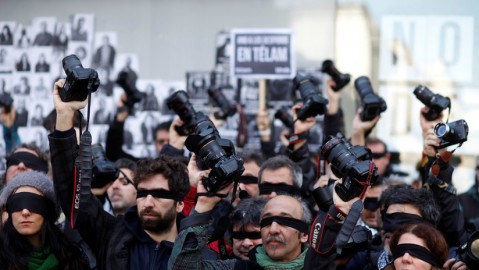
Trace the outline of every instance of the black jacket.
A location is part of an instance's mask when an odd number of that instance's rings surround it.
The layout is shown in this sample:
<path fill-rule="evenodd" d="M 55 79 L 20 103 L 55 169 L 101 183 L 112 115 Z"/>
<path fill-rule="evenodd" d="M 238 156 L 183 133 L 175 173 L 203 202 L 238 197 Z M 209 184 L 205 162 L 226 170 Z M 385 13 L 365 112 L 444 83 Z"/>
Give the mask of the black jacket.
<path fill-rule="evenodd" d="M 81 201 L 75 226 L 85 241 L 91 248 L 97 259 L 98 269 L 110 269 L 114 270 L 131 269 L 166 269 L 168 259 L 172 249 L 173 243 L 165 241 L 157 244 L 142 230 L 135 206 L 131 208 L 124 217 L 114 217 L 104 211 L 102 206 L 90 191 L 89 198 Z M 74 162 L 79 149 L 73 129 L 66 132 L 55 132 L 49 136 L 52 168 L 55 190 L 59 202 L 67 218 L 69 219 L 72 207 L 74 183 Z"/>

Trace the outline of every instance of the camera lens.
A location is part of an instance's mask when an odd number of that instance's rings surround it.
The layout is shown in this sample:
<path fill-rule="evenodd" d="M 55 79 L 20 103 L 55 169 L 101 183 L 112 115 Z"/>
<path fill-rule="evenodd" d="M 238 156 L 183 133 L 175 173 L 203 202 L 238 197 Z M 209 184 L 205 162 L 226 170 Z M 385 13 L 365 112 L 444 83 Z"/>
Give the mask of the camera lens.
<path fill-rule="evenodd" d="M 430 89 L 429 89 L 425 86 L 419 85 L 414 89 L 414 94 L 424 105 L 429 106 L 430 106 L 432 98 L 433 100 L 434 94 Z"/>
<path fill-rule="evenodd" d="M 355 80 L 355 87 L 362 99 L 363 98 L 366 96 L 366 95 L 374 93 L 372 86 L 368 77 L 364 76 L 361 76 Z"/>
<path fill-rule="evenodd" d="M 62 63 L 64 71 L 65 69 L 66 74 L 68 74 L 74 69 L 79 68 L 83 68 L 83 67 L 80 60 L 79 59 L 76 55 L 70 55 L 63 58 Z"/>
<path fill-rule="evenodd" d="M 191 103 L 190 104 L 189 99 L 185 91 L 177 91 L 172 94 L 167 100 L 167 105 L 169 109 L 175 111 L 175 112 L 185 124 L 189 124 L 192 120 L 196 114 L 196 112 L 193 107 Z"/>
<path fill-rule="evenodd" d="M 442 123 L 438 123 L 435 128 L 434 131 L 437 137 L 439 138 L 443 138 L 447 136 L 450 132 L 450 128 L 449 125 Z"/>

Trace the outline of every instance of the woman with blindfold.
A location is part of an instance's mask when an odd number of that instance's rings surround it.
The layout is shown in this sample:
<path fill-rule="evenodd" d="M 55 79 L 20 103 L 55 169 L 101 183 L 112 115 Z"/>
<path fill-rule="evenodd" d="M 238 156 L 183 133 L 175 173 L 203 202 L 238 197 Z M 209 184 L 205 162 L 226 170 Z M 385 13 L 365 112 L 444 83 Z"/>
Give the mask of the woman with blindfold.
<path fill-rule="evenodd" d="M 52 181 L 42 172 L 29 171 L 16 175 L 0 194 L 0 204 L 7 212 L 2 217 L 2 224 L 0 234 L 0 269 L 90 269 L 83 256 L 81 249 L 71 243 L 55 224 L 61 210 L 57 204 Z"/>
<path fill-rule="evenodd" d="M 443 269 L 449 253 L 447 242 L 441 232 L 428 223 L 410 223 L 398 229 L 392 236 L 390 247 L 393 257 L 393 263 L 386 267 L 387 270 L 396 269 L 411 269 L 420 270 L 425 269 L 430 270 Z M 465 269 L 467 268 L 463 262 L 457 261 L 452 269 Z M 453 262 L 451 261 L 447 266 L 451 266 Z M 448 267 L 444 269 L 449 269 Z"/>

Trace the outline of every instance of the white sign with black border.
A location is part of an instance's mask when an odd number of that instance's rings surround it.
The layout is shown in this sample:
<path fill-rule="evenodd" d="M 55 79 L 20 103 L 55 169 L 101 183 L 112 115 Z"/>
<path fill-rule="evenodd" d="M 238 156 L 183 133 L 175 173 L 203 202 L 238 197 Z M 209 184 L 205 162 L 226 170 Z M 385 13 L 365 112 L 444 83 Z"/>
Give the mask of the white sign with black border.
<path fill-rule="evenodd" d="M 231 31 L 232 51 L 232 57 L 230 58 L 231 68 L 231 74 L 235 77 L 257 79 L 276 79 L 293 78 L 296 73 L 296 66 L 294 50 L 293 34 L 290 29 L 234 29 Z"/>

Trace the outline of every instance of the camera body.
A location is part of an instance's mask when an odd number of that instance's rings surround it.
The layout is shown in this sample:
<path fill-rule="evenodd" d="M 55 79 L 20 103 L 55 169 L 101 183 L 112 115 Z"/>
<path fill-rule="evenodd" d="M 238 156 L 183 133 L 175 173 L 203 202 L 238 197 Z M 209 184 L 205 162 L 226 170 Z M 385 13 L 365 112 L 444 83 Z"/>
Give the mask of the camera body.
<path fill-rule="evenodd" d="M 468 132 L 468 126 L 466 121 L 461 119 L 453 122 L 447 123 L 439 123 L 434 127 L 434 131 L 437 137 L 440 138 L 440 145 L 436 148 L 441 149 L 453 145 L 457 144 L 461 144 L 467 140 Z"/>
<path fill-rule="evenodd" d="M 288 110 L 290 110 L 286 107 L 284 106 L 277 110 L 274 116 L 277 119 L 281 120 L 281 121 L 285 126 L 291 130 L 295 129 L 294 128 L 294 122 L 293 117 L 289 114 Z"/>
<path fill-rule="evenodd" d="M 321 115 L 325 113 L 327 109 L 326 106 L 328 104 L 328 100 L 322 96 L 318 88 L 313 84 L 312 79 L 299 74 L 293 79 L 293 83 L 295 86 L 295 88 L 299 90 L 303 102 L 303 106 L 298 110 L 297 115 L 297 119 L 304 120 L 309 117 L 314 117 L 317 115 Z"/>
<path fill-rule="evenodd" d="M 336 86 L 332 87 L 333 91 L 337 92 L 339 91 L 350 82 L 351 77 L 350 74 L 344 74 L 338 71 L 333 62 L 333 61 L 329 60 L 325 60 L 324 62 L 323 60 L 321 71 L 328 74 L 334 81 Z"/>
<path fill-rule="evenodd" d="M 64 85 L 59 91 L 60 98 L 63 102 L 78 101 L 84 101 L 87 97 L 90 92 L 94 92 L 99 88 L 100 82 L 97 72 L 95 70 L 88 68 L 83 68 L 82 64 L 76 55 L 70 55 L 63 58 L 62 62 L 63 68 L 67 76 L 66 81 Z"/>
<path fill-rule="evenodd" d="M 345 201 L 349 201 L 355 197 L 361 196 L 365 190 L 365 188 L 375 182 L 378 177 L 376 165 L 371 160 L 372 157 L 371 152 L 367 147 L 361 146 L 352 146 L 344 137 L 340 132 L 336 137 L 330 136 L 325 142 L 321 148 L 321 155 L 325 157 L 331 165 L 331 169 L 335 175 L 342 178 L 343 182 L 335 186 L 335 190 L 340 197 Z"/>
<path fill-rule="evenodd" d="M 236 104 L 231 103 L 226 97 L 222 91 L 221 88 L 210 87 L 207 92 L 214 104 L 220 108 L 222 113 L 215 112 L 214 116 L 218 119 L 226 119 L 226 118 L 234 115 L 237 111 Z"/>
<path fill-rule="evenodd" d="M 387 109 L 387 105 L 385 101 L 381 97 L 374 93 L 372 86 L 368 77 L 362 76 L 355 80 L 355 87 L 361 99 L 362 105 L 362 111 L 360 117 L 362 121 L 370 121 L 379 115 Z"/>
<path fill-rule="evenodd" d="M 92 171 L 92 185 L 91 183 L 92 188 L 100 188 L 114 181 L 118 178 L 120 172 L 116 165 L 112 162 L 106 159 L 105 152 L 101 144 L 95 144 L 91 146 L 92 152 L 92 160 L 93 164 Z"/>
<path fill-rule="evenodd" d="M 13 102 L 14 101 L 10 94 L 5 92 L 6 93 L 0 94 L 0 106 L 4 107 L 4 109 L 5 113 L 9 113 L 11 109 Z"/>
<path fill-rule="evenodd" d="M 427 87 L 422 85 L 418 85 L 413 92 L 417 99 L 421 101 L 423 104 L 429 108 L 428 112 L 423 114 L 425 118 L 429 121 L 434 121 L 432 120 L 438 119 L 442 111 L 447 108 L 451 106 L 450 99 L 439 94 L 435 94 Z"/>
<path fill-rule="evenodd" d="M 118 75 L 116 82 L 121 87 L 122 87 L 125 92 L 127 99 L 125 103 L 125 105 L 128 109 L 131 115 L 133 113 L 133 109 L 135 104 L 139 102 L 145 98 L 146 94 L 140 91 L 136 88 L 136 79 L 129 75 L 129 73 L 124 71 L 121 71 Z"/>
<path fill-rule="evenodd" d="M 187 149 L 197 155 L 197 165 L 202 170 L 211 169 L 207 178 L 202 179 L 203 184 L 209 192 L 214 192 L 226 186 L 240 177 L 244 170 L 243 161 L 240 157 L 236 155 L 234 146 L 231 141 L 221 138 L 218 131 L 212 122 L 205 114 L 195 111 L 185 91 L 177 91 L 167 98 L 167 104 L 170 109 L 176 112 L 184 123 L 181 130 L 189 135 L 185 142 Z"/>

